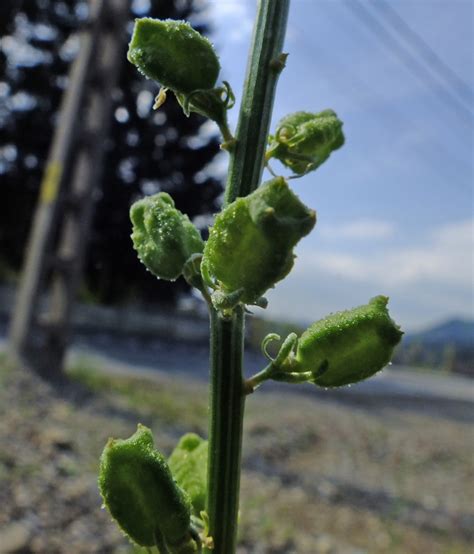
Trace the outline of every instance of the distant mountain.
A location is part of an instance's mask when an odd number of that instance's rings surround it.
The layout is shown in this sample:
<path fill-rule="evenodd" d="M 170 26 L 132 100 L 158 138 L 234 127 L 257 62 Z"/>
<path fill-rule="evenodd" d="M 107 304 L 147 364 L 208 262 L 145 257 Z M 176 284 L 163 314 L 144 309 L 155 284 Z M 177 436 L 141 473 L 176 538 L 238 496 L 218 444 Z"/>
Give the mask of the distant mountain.
<path fill-rule="evenodd" d="M 439 323 L 422 331 L 404 334 L 400 344 L 396 347 L 393 358 L 393 363 L 401 366 L 422 367 L 426 369 L 441 370 L 446 372 L 463 374 L 474 378 L 474 320 L 454 318 Z M 307 326 L 283 321 L 273 321 L 257 317 L 249 318 L 247 330 L 247 343 L 255 350 L 260 350 L 260 346 L 264 337 L 270 333 L 276 333 L 285 338 L 290 332 L 296 332 L 299 336 Z M 272 343 L 270 347 L 271 354 L 276 355 L 277 343 Z"/>
<path fill-rule="evenodd" d="M 401 344 L 397 347 L 394 357 L 394 362 L 401 365 L 416 366 L 434 369 L 440 369 L 450 372 L 460 373 L 474 378 L 474 320 L 450 319 L 418 333 L 408 333 L 403 338 Z"/>
<path fill-rule="evenodd" d="M 468 347 L 470 346 L 474 348 L 474 320 L 451 319 L 417 333 L 407 334 L 404 338 L 404 343 L 409 343 L 418 342 L 427 345 L 450 345 Z"/>

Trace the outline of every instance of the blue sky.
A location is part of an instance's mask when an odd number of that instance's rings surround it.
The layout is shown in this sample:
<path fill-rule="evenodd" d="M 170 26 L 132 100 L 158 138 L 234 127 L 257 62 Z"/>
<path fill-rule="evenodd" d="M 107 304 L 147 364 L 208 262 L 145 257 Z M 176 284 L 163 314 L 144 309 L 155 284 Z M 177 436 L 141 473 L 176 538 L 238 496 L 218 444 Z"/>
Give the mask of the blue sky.
<path fill-rule="evenodd" d="M 290 55 L 277 90 L 273 126 L 284 115 L 297 110 L 317 111 L 332 107 L 343 121 L 347 143 L 316 172 L 291 184 L 303 201 L 317 210 L 318 222 L 314 232 L 299 244 L 294 272 L 269 293 L 268 316 L 309 321 L 327 313 L 364 303 L 372 296 L 383 293 L 391 297 L 391 312 L 405 329 L 418 329 L 451 316 L 472 317 L 473 311 L 473 135 L 472 102 L 448 74 L 440 78 L 427 66 L 421 53 L 395 32 L 383 15 L 383 3 L 364 2 L 368 15 L 386 27 L 383 36 L 373 33 L 374 22 L 368 27 L 356 12 L 357 0 L 292 0 L 285 49 Z M 393 1 L 389 4 L 446 65 L 474 90 L 474 54 L 473 3 L 469 0 Z M 221 59 L 223 79 L 230 80 L 239 101 L 256 4 L 253 0 L 210 0 L 205 11 L 213 27 L 213 39 Z M 225 172 L 225 157 L 214 166 Z M 232 124 L 236 122 L 238 109 L 230 113 Z M 284 169 L 275 162 L 274 169 L 284 174 Z"/>

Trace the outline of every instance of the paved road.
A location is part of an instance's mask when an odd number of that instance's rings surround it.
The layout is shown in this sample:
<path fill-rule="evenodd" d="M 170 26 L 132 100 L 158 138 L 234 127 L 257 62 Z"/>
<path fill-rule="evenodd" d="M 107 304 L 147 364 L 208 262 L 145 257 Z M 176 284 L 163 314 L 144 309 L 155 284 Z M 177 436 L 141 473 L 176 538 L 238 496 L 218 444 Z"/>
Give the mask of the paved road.
<path fill-rule="evenodd" d="M 298 393 L 313 396 L 321 400 L 340 401 L 363 407 L 393 407 L 422 410 L 435 415 L 438 413 L 464 420 L 474 421 L 474 381 L 461 376 L 452 376 L 411 370 L 407 368 L 390 366 L 369 380 L 347 387 L 325 391 L 308 385 L 294 386 L 278 383 L 265 383 L 261 389 L 269 392 L 276 391 Z M 208 379 L 208 348 L 204 345 L 169 342 L 159 340 L 147 341 L 129 337 L 119 337 L 109 334 L 96 334 L 92 336 L 77 336 L 69 354 L 69 362 L 87 359 L 104 371 L 114 373 L 133 374 L 152 379 L 157 372 L 185 376 L 204 381 Z M 246 356 L 246 369 L 248 376 L 262 368 L 266 360 L 257 352 L 248 352 Z M 4 337 L 0 337 L 0 349 L 6 346 Z"/>
<path fill-rule="evenodd" d="M 303 395 L 319 402 L 336 402 L 373 413 L 388 410 L 403 412 L 409 411 L 435 418 L 448 419 L 474 424 L 474 381 L 463 377 L 415 371 L 405 368 L 390 366 L 371 379 L 351 386 L 338 389 L 326 390 L 308 385 L 290 385 L 272 382 L 262 385 L 261 391 L 267 393 Z M 96 358 L 98 367 L 111 373 L 133 374 L 152 379 L 159 373 L 174 374 L 204 381 L 208 381 L 208 350 L 206 346 L 188 344 L 166 343 L 161 341 L 145 342 L 129 338 L 118 340 L 110 336 L 97 336 L 77 338 L 71 352 L 71 361 L 81 357 Z M 260 369 L 265 361 L 262 355 L 257 352 L 247 352 L 245 365 L 248 376 Z"/>
<path fill-rule="evenodd" d="M 147 373 L 158 370 L 169 373 L 192 375 L 199 379 L 207 379 L 208 369 L 208 350 L 206 346 L 158 341 L 142 341 L 132 338 L 118 339 L 108 335 L 90 337 L 78 337 L 72 349 L 73 358 L 92 356 L 98 357 L 108 365 L 112 363 L 119 364 L 123 371 L 140 371 Z M 437 397 L 474 403 L 474 381 L 468 378 L 455 375 L 451 376 L 427 372 L 421 372 L 398 366 L 390 366 L 369 380 L 343 388 L 352 394 L 424 397 Z M 258 352 L 246 353 L 246 368 L 249 375 L 264 367 L 265 359 Z"/>

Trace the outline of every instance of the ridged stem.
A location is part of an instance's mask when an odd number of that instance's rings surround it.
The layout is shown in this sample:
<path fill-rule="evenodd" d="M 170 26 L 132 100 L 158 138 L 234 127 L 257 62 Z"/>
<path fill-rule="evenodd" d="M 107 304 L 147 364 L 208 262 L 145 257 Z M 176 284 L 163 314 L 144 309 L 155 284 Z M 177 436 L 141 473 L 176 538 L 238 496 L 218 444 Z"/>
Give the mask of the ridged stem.
<path fill-rule="evenodd" d="M 236 549 L 242 438 L 245 393 L 242 369 L 244 338 L 244 309 L 238 306 L 230 318 L 224 318 L 211 307 L 211 356 L 208 491 L 207 511 L 209 518 L 209 535 L 213 538 L 214 549 L 204 549 L 205 554 L 234 554 Z M 265 151 L 277 79 L 284 65 L 282 50 L 290 0 L 260 0 L 258 8 L 238 124 L 235 143 L 230 151 L 230 163 L 224 203 L 229 204 L 238 197 L 247 195 L 258 187 L 263 169 Z"/>
<path fill-rule="evenodd" d="M 214 542 L 214 553 L 218 552 L 235 553 L 237 521 L 239 502 L 240 474 L 243 417 L 245 396 L 243 392 L 242 365 L 244 334 L 244 320 L 243 309 L 239 306 L 230 319 L 223 319 L 215 310 L 211 308 L 211 366 L 210 403 L 209 454 L 208 503 L 207 508 L 209 516 L 209 533 Z"/>
<path fill-rule="evenodd" d="M 263 172 L 265 153 L 277 81 L 279 75 L 284 66 L 285 56 L 282 52 L 290 0 L 260 0 L 256 19 L 246 75 L 236 134 L 236 144 L 231 155 L 225 194 L 225 202 L 230 203 L 238 197 L 247 195 L 258 187 Z"/>

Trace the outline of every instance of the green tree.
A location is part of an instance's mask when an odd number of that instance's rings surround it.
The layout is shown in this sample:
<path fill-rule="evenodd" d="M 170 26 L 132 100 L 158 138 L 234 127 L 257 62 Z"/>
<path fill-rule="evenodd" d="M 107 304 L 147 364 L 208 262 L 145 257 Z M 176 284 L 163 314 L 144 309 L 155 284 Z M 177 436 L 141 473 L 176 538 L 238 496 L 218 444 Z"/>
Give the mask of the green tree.
<path fill-rule="evenodd" d="M 89 290 L 101 301 L 114 302 L 129 294 L 149 300 L 171 301 L 187 286 L 182 279 L 176 286 L 156 279 L 143 271 L 132 247 L 127 209 L 136 198 L 162 190 L 172 194 L 178 208 L 191 217 L 216 211 L 221 187 L 220 182 L 202 171 L 219 150 L 218 141 L 214 135 L 202 132 L 203 117 L 187 118 L 175 103 L 169 102 L 154 116 L 150 114 L 155 88 L 150 82 L 146 82 L 126 60 L 124 54 L 119 87 L 113 92 L 115 116 L 107 146 L 104 174 L 92 227 L 85 268 L 85 281 Z M 3 198 L 0 207 L 0 262 L 15 271 L 20 271 L 26 241 L 62 93 L 67 85 L 68 68 L 77 51 L 76 32 L 87 18 L 87 3 L 82 0 L 2 0 L 4 35 L 0 52 L 0 175 Z M 148 2 L 131 2 L 130 25 L 135 17 L 142 16 L 177 19 L 190 18 L 194 12 L 193 1 L 160 0 Z"/>

